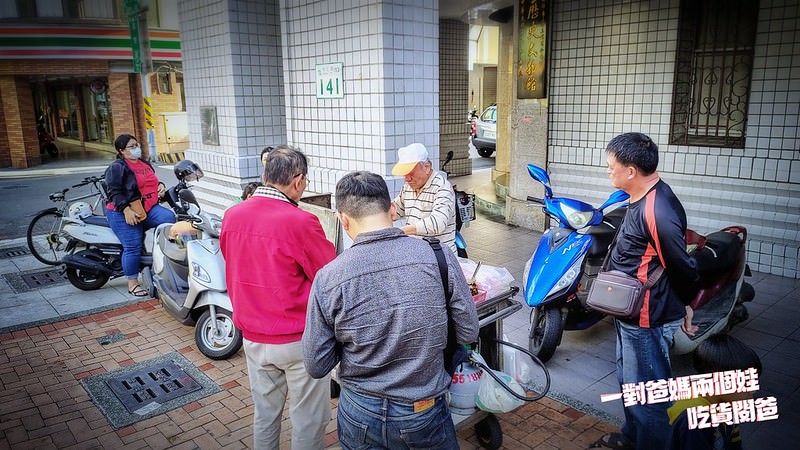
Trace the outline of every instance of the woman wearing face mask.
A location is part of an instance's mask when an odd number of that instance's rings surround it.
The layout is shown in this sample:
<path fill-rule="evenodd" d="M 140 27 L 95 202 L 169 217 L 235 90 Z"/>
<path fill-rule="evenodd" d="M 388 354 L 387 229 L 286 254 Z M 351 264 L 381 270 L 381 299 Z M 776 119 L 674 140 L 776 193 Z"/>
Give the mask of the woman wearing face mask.
<path fill-rule="evenodd" d="M 129 293 L 139 297 L 148 296 L 147 291 L 138 283 L 138 277 L 144 231 L 164 223 L 174 223 L 176 219 L 172 211 L 158 204 L 165 194 L 165 184 L 160 183 L 151 164 L 147 160 L 142 158 L 142 151 L 136 138 L 129 134 L 122 134 L 114 141 L 117 157 L 105 171 L 105 181 L 108 187 L 109 201 L 106 215 L 110 226 L 123 245 L 122 262 L 123 271 L 127 279 Z"/>

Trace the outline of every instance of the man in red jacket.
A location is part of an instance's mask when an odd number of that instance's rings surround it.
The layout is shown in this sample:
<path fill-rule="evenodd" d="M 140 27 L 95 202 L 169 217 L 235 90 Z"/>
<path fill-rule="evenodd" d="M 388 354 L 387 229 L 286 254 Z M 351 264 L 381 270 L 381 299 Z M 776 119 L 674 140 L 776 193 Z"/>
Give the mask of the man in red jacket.
<path fill-rule="evenodd" d="M 309 292 L 316 272 L 335 257 L 334 245 L 327 240 L 317 217 L 297 207 L 298 203 L 308 183 L 306 155 L 290 146 L 280 146 L 268 153 L 264 175 L 265 186 L 259 187 L 248 201 L 237 204 L 225 212 L 220 239 L 220 246 L 226 262 L 226 276 L 228 291 L 232 302 L 234 323 L 243 333 L 248 372 L 254 404 L 254 443 L 256 449 L 278 449 L 282 415 L 288 390 L 292 427 L 292 449 L 317 449 L 323 447 L 324 430 L 330 419 L 330 378 L 314 379 L 305 371 L 301 340 L 304 330 Z"/>

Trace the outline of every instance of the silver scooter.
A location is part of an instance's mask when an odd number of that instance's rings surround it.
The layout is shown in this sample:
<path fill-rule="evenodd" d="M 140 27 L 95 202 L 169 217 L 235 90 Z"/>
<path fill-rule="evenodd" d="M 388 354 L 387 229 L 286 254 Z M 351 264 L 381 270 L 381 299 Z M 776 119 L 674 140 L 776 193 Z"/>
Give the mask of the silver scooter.
<path fill-rule="evenodd" d="M 232 315 L 232 304 L 227 292 L 225 273 L 225 263 L 219 245 L 219 235 L 221 227 L 221 217 L 201 211 L 193 193 L 188 189 L 184 189 L 176 194 L 186 207 L 187 214 L 178 218 L 185 220 L 172 224 L 162 224 L 155 229 L 152 255 L 153 259 L 152 269 L 145 268 L 142 275 L 144 287 L 150 290 L 160 301 L 166 311 L 184 325 L 195 325 L 195 343 L 201 352 L 209 358 L 217 360 L 226 359 L 235 354 L 242 346 L 242 332 L 234 326 Z"/>

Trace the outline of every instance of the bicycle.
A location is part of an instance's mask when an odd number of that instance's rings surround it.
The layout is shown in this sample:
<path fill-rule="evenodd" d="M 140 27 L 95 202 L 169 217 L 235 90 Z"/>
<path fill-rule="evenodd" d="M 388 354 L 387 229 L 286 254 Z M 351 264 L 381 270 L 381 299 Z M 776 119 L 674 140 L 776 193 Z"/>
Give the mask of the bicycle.
<path fill-rule="evenodd" d="M 92 176 L 86 178 L 80 183 L 60 191 L 49 194 L 48 198 L 60 206 L 44 209 L 35 215 L 27 229 L 27 243 L 32 255 L 41 262 L 48 265 L 59 265 L 63 256 L 68 252 L 74 250 L 74 245 L 69 237 L 63 233 L 63 217 L 67 215 L 70 203 L 96 196 L 92 209 L 94 213 L 102 212 L 105 205 L 108 201 L 108 196 L 103 182 L 104 176 L 97 177 Z M 65 194 L 72 189 L 92 184 L 92 191 L 87 194 L 68 199 Z"/>

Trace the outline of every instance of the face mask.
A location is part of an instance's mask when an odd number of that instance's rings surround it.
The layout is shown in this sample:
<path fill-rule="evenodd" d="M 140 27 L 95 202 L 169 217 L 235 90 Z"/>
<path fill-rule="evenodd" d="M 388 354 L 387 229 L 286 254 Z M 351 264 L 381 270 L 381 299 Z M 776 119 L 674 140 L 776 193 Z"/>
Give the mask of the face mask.
<path fill-rule="evenodd" d="M 142 154 L 142 152 L 141 147 L 136 147 L 132 148 L 129 150 L 132 158 L 137 159 L 141 158 Z"/>

